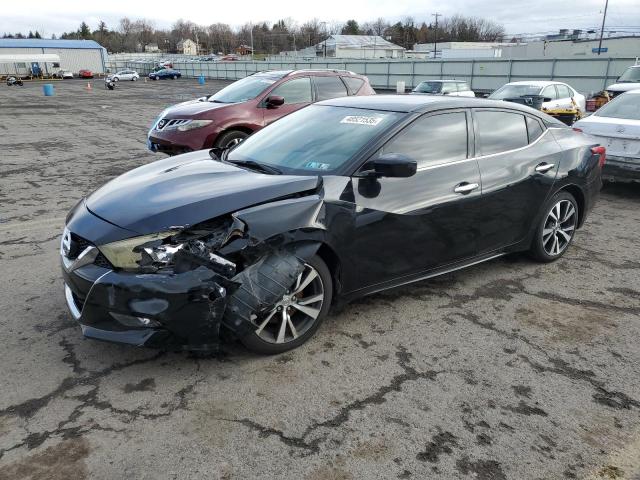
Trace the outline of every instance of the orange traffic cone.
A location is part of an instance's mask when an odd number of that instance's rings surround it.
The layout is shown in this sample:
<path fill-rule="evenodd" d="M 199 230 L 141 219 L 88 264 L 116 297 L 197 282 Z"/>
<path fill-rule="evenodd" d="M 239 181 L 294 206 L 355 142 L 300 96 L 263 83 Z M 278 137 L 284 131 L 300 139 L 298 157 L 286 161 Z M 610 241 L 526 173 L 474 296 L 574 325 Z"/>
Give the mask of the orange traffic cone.
<path fill-rule="evenodd" d="M 86 89 L 88 90 L 86 91 L 92 91 L 92 86 L 90 82 L 88 82 L 87 85 Z"/>

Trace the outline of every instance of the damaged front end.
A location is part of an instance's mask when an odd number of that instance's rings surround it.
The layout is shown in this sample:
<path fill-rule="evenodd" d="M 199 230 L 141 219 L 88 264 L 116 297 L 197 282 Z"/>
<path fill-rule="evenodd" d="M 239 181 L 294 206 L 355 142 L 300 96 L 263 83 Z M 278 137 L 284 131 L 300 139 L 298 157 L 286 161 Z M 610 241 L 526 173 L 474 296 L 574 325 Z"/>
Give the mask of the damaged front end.
<path fill-rule="evenodd" d="M 77 259 L 86 258 L 85 251 L 79 252 L 76 260 L 65 259 L 63 251 L 63 267 L 67 300 L 71 313 L 81 325 L 85 336 L 96 339 L 143 346 L 186 349 L 196 351 L 215 351 L 225 336 L 241 338 L 257 328 L 252 320 L 284 294 L 303 270 L 306 258 L 316 252 L 320 244 L 313 240 L 313 235 L 305 234 L 302 242 L 299 236 L 299 228 L 322 231 L 323 215 L 322 200 L 316 196 L 280 201 L 280 211 L 298 215 L 288 215 L 284 226 L 274 227 L 274 220 L 263 225 L 258 219 L 262 214 L 261 206 L 188 227 L 171 227 L 164 232 L 87 247 L 98 250 L 110 268 L 87 265 Z M 272 256 L 286 256 L 289 261 L 279 264 L 278 280 L 267 290 L 257 289 L 256 303 L 246 308 L 232 297 L 239 288 L 252 288 L 257 281 L 255 265 Z M 255 221 L 256 229 L 248 228 L 247 219 Z"/>

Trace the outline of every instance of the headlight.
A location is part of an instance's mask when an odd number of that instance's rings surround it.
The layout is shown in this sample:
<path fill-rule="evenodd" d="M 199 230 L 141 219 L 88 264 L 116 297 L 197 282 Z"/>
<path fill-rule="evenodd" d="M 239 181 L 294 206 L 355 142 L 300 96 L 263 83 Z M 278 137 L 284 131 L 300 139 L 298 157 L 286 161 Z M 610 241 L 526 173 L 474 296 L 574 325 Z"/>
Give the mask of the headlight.
<path fill-rule="evenodd" d="M 191 120 L 191 121 L 185 124 L 181 125 L 177 127 L 177 130 L 182 132 L 194 129 L 201 128 L 208 125 L 212 123 L 212 120 Z"/>
<path fill-rule="evenodd" d="M 160 241 L 177 233 L 177 231 L 167 231 L 148 235 L 136 237 L 103 245 L 98 247 L 111 264 L 118 268 L 127 269 L 138 269 L 140 266 L 138 262 L 142 259 L 142 248 L 136 248 L 155 241 Z M 172 246 L 166 245 L 159 245 L 155 246 L 151 245 L 144 250 L 150 249 L 152 250 L 167 248 Z M 180 247 L 171 247 L 177 250 Z M 172 255 L 173 253 L 168 252 L 166 253 Z"/>

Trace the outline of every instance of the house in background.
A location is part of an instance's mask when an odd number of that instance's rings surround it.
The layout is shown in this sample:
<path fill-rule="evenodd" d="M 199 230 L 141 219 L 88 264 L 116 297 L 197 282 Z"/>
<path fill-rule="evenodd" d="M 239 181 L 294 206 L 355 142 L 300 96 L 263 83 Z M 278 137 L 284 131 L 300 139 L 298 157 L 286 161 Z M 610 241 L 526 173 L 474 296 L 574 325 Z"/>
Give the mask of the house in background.
<path fill-rule="evenodd" d="M 144 50 L 145 52 L 150 53 L 156 53 L 160 51 L 158 45 L 154 43 L 150 43 L 152 44 L 145 45 Z"/>
<path fill-rule="evenodd" d="M 197 55 L 197 44 L 193 41 L 189 39 L 184 39 L 177 43 L 177 48 L 178 52 L 187 55 Z"/>
<path fill-rule="evenodd" d="M 243 44 L 236 48 L 236 54 L 243 56 L 246 55 L 251 55 L 253 52 L 251 47 Z"/>
<path fill-rule="evenodd" d="M 405 48 L 390 42 L 381 36 L 365 35 L 331 35 L 325 40 L 315 45 L 317 57 L 354 58 L 368 58 L 372 59 L 383 58 L 404 58 Z"/>

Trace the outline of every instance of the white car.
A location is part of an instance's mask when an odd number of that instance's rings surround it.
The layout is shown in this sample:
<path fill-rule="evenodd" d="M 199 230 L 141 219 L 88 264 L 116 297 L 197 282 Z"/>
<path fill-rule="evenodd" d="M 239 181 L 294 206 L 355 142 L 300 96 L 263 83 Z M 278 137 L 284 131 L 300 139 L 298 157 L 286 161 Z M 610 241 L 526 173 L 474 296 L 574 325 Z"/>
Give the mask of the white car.
<path fill-rule="evenodd" d="M 621 94 L 589 116 L 576 122 L 573 127 L 593 136 L 606 148 L 606 161 L 603 171 L 603 178 L 608 180 L 640 182 L 640 88 Z"/>
<path fill-rule="evenodd" d="M 470 88 L 467 82 L 458 80 L 428 80 L 420 83 L 412 90 L 411 94 L 445 95 L 469 97 L 475 97 L 475 93 Z"/>
<path fill-rule="evenodd" d="M 640 65 L 634 65 L 627 68 L 627 69 L 618 79 L 616 83 L 607 87 L 606 90 L 611 96 L 615 97 L 615 96 L 630 90 L 640 89 Z"/>
<path fill-rule="evenodd" d="M 110 75 L 111 79 L 116 82 L 121 80 L 125 80 L 136 81 L 140 78 L 138 73 L 133 70 L 122 70 Z"/>
<path fill-rule="evenodd" d="M 570 86 L 562 82 L 548 81 L 519 81 L 506 84 L 489 95 L 489 99 L 501 100 L 526 96 L 543 96 L 544 100 L 541 107 L 542 111 L 570 110 L 576 106 L 583 115 L 586 110 L 586 98 Z"/>
<path fill-rule="evenodd" d="M 54 77 L 62 79 L 70 79 L 74 78 L 72 72 L 68 70 L 65 70 L 61 69 L 59 70 L 53 74 Z"/>

